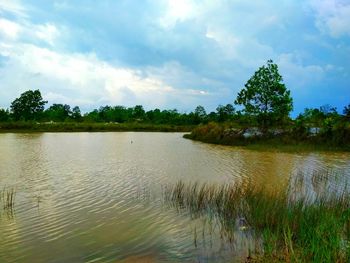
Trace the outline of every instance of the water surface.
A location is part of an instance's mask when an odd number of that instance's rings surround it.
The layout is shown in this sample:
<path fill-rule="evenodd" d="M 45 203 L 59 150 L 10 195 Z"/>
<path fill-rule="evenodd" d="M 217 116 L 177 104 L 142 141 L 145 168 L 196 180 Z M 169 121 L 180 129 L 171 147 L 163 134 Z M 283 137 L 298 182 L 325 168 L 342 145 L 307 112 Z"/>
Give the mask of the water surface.
<path fill-rule="evenodd" d="M 245 238 L 233 246 L 222 240 L 218 229 L 208 229 L 206 220 L 202 218 L 191 218 L 185 212 L 181 213 L 163 203 L 162 198 L 163 187 L 178 181 L 223 184 L 245 179 L 274 188 L 284 184 L 290 175 L 296 174 L 300 171 L 310 172 L 310 186 L 316 185 L 312 191 L 320 191 L 312 176 L 315 171 L 325 172 L 330 171 L 345 178 L 350 175 L 350 153 L 309 153 L 297 154 L 255 151 L 245 150 L 241 148 L 210 145 L 183 139 L 181 133 L 144 133 L 120 132 L 118 133 L 55 133 L 21 134 L 0 134 L 0 189 L 12 187 L 16 189 L 15 207 L 11 214 L 0 206 L 0 262 L 216 262 L 230 262 L 241 253 L 240 247 L 245 245 Z"/>

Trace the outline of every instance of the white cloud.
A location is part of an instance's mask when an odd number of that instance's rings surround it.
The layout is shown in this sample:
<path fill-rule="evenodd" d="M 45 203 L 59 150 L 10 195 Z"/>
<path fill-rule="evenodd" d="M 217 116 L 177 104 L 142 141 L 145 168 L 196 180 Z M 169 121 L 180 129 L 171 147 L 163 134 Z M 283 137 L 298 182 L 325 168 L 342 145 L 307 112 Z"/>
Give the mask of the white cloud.
<path fill-rule="evenodd" d="M 15 39 L 17 38 L 19 33 L 21 30 L 21 26 L 17 23 L 13 22 L 9 20 L 0 18 L 0 36 L 2 35 L 4 38 Z"/>
<path fill-rule="evenodd" d="M 0 36 L 4 41 L 8 41 L 12 42 L 16 41 L 25 42 L 40 42 L 48 44 L 53 47 L 59 38 L 63 29 L 58 29 L 57 26 L 51 23 L 41 24 L 35 24 L 31 23 L 26 20 L 23 20 L 16 22 L 6 19 L 0 18 Z"/>
<path fill-rule="evenodd" d="M 60 32 L 56 26 L 53 24 L 47 23 L 43 25 L 38 25 L 33 27 L 34 31 L 33 29 L 35 35 L 37 38 L 46 42 L 52 46 L 54 46 L 55 40 L 59 37 L 60 33 Z"/>
<path fill-rule="evenodd" d="M 10 13 L 20 17 L 27 17 L 26 11 L 22 4 L 17 0 L 0 0 L 0 14 L 6 13 Z"/>
<path fill-rule="evenodd" d="M 302 92 L 303 90 L 308 89 L 308 85 L 313 84 L 319 82 L 323 79 L 325 75 L 325 71 L 330 68 L 324 68 L 318 65 L 304 65 L 301 58 L 298 54 L 292 53 L 286 53 L 278 56 L 276 63 L 278 64 L 280 68 L 281 74 L 284 78 L 287 85 L 290 89 L 295 91 Z"/>
<path fill-rule="evenodd" d="M 333 37 L 340 37 L 346 35 L 350 36 L 350 4 L 348 1 L 334 0 L 311 0 L 311 6 L 316 13 L 316 25 L 321 32 L 329 34 Z"/>
<path fill-rule="evenodd" d="M 17 94 L 27 89 L 37 88 L 38 83 L 39 84 L 45 98 L 56 100 L 64 100 L 57 102 L 68 103 L 83 103 L 86 108 L 91 105 L 114 104 L 132 105 L 141 103 L 147 107 L 164 107 L 169 100 L 178 99 L 179 105 L 184 96 L 191 96 L 206 95 L 205 91 L 192 89 L 176 89 L 168 85 L 161 80 L 149 75 L 146 71 L 117 67 L 98 59 L 95 54 L 64 54 L 55 52 L 46 48 L 42 48 L 29 44 L 16 44 L 18 45 L 3 47 L 0 54 L 7 56 L 9 60 L 6 66 L 6 74 L 4 68 L 0 69 L 0 75 L 3 77 L 1 86 L 16 90 Z M 20 84 L 17 82 L 12 82 L 14 76 L 19 73 L 25 75 Z M 69 99 L 68 94 L 75 94 L 80 100 L 78 101 Z"/>
<path fill-rule="evenodd" d="M 186 20 L 194 16 L 197 9 L 193 1 L 189 0 L 166 0 L 165 3 L 165 12 L 163 16 L 159 18 L 160 25 L 164 28 L 171 28 L 176 25 L 177 22 L 181 22 Z"/>

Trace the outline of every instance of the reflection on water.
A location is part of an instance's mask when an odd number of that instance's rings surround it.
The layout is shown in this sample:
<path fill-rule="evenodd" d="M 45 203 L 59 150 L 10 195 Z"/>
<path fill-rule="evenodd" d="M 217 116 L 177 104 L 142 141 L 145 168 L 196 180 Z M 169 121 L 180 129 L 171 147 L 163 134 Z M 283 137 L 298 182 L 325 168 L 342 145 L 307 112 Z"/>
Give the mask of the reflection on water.
<path fill-rule="evenodd" d="M 0 210 L 0 262 L 117 262 L 122 259 L 128 262 L 226 262 L 231 262 L 239 249 L 248 239 L 232 246 L 220 238 L 220 229 L 200 218 L 194 218 L 163 205 L 161 196 L 163 186 L 179 181 L 224 184 L 239 180 L 246 179 L 273 189 L 287 184 L 289 175 L 295 175 L 300 171 L 310 175 L 315 171 L 343 175 L 336 180 L 343 180 L 350 175 L 350 155 L 346 153 L 315 153 L 295 154 L 249 151 L 239 148 L 210 145 L 185 140 L 180 133 L 133 133 L 82 133 L 0 134 L 0 187 L 12 187 L 16 189 L 16 197 L 13 217 L 6 216 L 5 212 Z M 305 176 L 315 194 L 332 186 L 322 186 L 322 177 Z"/>

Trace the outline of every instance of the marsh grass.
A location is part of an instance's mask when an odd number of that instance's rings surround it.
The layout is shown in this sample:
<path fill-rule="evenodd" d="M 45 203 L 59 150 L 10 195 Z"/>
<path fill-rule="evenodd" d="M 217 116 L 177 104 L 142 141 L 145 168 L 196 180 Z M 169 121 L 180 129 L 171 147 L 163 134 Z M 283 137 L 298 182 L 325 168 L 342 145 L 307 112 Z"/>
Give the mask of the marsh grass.
<path fill-rule="evenodd" d="M 13 209 L 15 204 L 15 197 L 16 193 L 14 188 L 4 188 L 0 193 L 0 201 L 2 202 L 3 208 L 4 210 L 9 209 Z"/>
<path fill-rule="evenodd" d="M 4 189 L 0 191 L 0 202 L 2 205 L 3 210 L 6 214 L 8 218 L 13 218 L 14 214 L 15 199 L 16 193 L 15 189 L 13 188 L 2 188 Z"/>
<path fill-rule="evenodd" d="M 302 195 L 294 193 L 300 189 L 300 184 L 305 184 L 304 175 L 290 180 L 288 187 L 274 190 L 268 190 L 262 186 L 257 186 L 250 182 L 241 182 L 229 185 L 187 184 L 181 181 L 169 188 L 165 194 L 166 201 L 178 208 L 187 210 L 194 215 L 215 217 L 220 221 L 226 236 L 238 230 L 248 231 L 261 246 L 255 246 L 253 256 L 247 259 L 251 261 L 278 262 L 349 262 L 350 258 L 350 201 L 349 194 L 344 187 L 342 192 L 332 192 L 326 191 L 321 194 L 314 194 L 311 199 L 307 193 Z M 230 239 L 235 239 L 231 235 Z"/>

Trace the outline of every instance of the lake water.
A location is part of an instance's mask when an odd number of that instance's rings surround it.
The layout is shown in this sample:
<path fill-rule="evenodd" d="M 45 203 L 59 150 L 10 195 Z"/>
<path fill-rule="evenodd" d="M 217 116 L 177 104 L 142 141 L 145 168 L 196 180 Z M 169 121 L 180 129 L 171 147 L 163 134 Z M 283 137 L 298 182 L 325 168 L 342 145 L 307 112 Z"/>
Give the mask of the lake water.
<path fill-rule="evenodd" d="M 296 154 L 245 150 L 241 148 L 210 145 L 183 139 L 181 133 L 143 133 L 121 132 L 119 133 L 51 133 L 29 134 L 0 134 L 0 190 L 14 188 L 16 192 L 14 210 L 0 208 L 0 262 L 232 262 L 232 258 L 238 257 L 245 251 L 242 247 L 249 246 L 244 239 L 232 246 L 220 238 L 220 231 L 214 228 L 208 231 L 206 219 L 200 218 L 193 218 L 184 212 L 180 212 L 163 202 L 162 194 L 165 187 L 179 181 L 224 184 L 248 178 L 258 184 L 262 184 L 272 188 L 282 186 L 289 177 L 301 171 L 310 175 L 308 179 L 315 192 L 319 191 L 312 176 L 315 171 L 340 175 L 342 181 L 350 176 L 350 153 L 310 153 Z"/>

